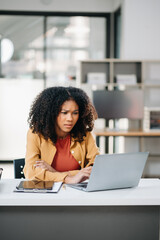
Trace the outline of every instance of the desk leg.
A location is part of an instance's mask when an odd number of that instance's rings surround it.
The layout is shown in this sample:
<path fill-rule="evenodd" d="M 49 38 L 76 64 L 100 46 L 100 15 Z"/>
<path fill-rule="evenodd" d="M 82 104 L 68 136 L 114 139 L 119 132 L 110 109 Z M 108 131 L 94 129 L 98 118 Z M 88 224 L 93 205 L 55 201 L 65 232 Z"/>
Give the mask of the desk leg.
<path fill-rule="evenodd" d="M 0 236 L 2 240 L 9 240 L 13 239 L 20 240 L 36 240 L 34 239 L 43 240 L 62 240 L 66 239 L 75 240 L 89 240 L 87 239 L 96 240 L 159 240 L 159 207 L 148 207 L 150 206 L 142 207 L 141 206 L 135 207 L 98 207 L 94 206 L 74 207 L 41 207 L 0 207 Z"/>

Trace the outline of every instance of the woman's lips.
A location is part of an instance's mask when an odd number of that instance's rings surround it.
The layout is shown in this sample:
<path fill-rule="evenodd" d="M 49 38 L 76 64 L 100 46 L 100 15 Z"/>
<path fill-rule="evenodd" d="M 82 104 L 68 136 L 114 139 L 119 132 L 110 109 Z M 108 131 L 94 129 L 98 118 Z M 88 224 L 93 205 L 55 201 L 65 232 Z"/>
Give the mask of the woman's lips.
<path fill-rule="evenodd" d="M 67 128 L 70 128 L 74 125 L 70 124 L 65 124 L 64 126 Z"/>

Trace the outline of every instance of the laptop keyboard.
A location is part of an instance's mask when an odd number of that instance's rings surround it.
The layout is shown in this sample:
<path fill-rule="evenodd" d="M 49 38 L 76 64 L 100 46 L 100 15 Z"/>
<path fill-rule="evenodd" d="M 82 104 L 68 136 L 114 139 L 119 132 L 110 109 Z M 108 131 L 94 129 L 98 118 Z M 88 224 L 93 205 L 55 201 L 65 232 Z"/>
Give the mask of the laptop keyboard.
<path fill-rule="evenodd" d="M 84 188 L 87 188 L 88 183 L 80 183 L 76 185 L 82 187 Z"/>

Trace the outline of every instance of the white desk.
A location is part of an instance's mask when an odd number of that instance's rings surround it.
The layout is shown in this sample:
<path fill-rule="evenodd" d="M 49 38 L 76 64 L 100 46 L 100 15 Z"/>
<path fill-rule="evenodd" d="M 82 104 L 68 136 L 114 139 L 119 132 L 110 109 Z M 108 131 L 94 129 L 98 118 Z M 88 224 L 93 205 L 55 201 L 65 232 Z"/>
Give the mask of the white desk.
<path fill-rule="evenodd" d="M 2 180 L 0 182 L 0 231 L 1 239 L 7 240 L 14 239 L 19 240 L 54 239 L 58 240 L 70 239 L 83 240 L 87 239 L 110 240 L 136 240 L 159 240 L 159 217 L 160 195 L 160 180 L 156 179 L 142 179 L 138 187 L 129 189 L 114 190 L 97 192 L 87 193 L 67 187 L 60 190 L 57 194 L 51 193 L 47 194 L 33 193 L 16 193 L 12 191 L 20 180 Z"/>

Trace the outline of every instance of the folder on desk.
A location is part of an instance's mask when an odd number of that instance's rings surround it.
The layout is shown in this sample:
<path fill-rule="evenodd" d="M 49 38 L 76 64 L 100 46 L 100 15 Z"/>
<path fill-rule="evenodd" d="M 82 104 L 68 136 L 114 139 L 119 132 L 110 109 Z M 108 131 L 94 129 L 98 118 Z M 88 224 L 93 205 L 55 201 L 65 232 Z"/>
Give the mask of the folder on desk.
<path fill-rule="evenodd" d="M 57 193 L 60 189 L 62 185 L 62 182 L 45 181 L 29 180 L 23 180 L 25 181 L 20 181 L 20 182 L 16 187 L 15 192 L 25 192 L 30 193 L 28 192 L 35 193 Z"/>

